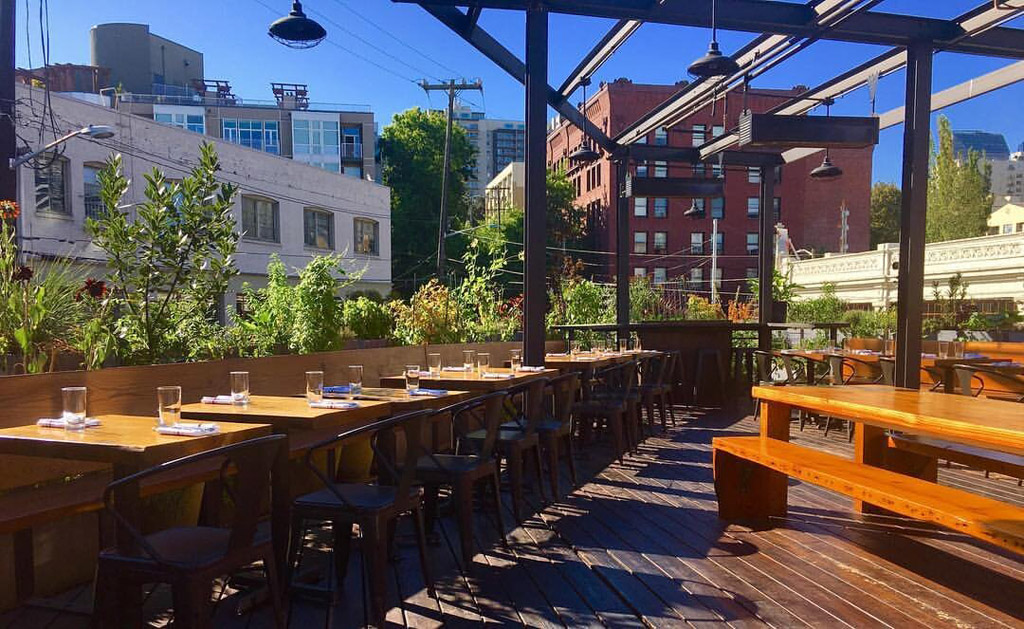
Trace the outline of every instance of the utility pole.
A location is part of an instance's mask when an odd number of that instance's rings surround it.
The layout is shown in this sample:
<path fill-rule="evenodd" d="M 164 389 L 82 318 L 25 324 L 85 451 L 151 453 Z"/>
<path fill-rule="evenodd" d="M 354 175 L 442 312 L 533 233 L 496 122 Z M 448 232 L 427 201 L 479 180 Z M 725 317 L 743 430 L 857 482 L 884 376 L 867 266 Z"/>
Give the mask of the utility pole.
<path fill-rule="evenodd" d="M 0 200 L 17 200 L 17 170 L 9 168 L 10 158 L 16 158 L 15 111 L 15 0 L 0 0 Z"/>
<path fill-rule="evenodd" d="M 839 253 L 843 254 L 848 253 L 848 230 L 849 228 L 848 219 L 850 212 L 844 199 L 840 209 L 840 215 L 841 219 L 840 228 L 840 248 Z"/>
<path fill-rule="evenodd" d="M 447 118 L 443 165 L 437 260 L 437 273 L 439 281 L 445 282 L 447 224 L 448 220 L 448 194 L 450 170 L 451 148 L 451 139 L 453 128 L 453 116 L 454 102 L 459 92 L 468 90 L 483 91 L 482 82 L 479 78 L 473 82 L 452 79 L 438 84 L 429 83 L 424 79 L 418 83 L 428 94 L 433 91 L 444 91 L 448 95 Z"/>

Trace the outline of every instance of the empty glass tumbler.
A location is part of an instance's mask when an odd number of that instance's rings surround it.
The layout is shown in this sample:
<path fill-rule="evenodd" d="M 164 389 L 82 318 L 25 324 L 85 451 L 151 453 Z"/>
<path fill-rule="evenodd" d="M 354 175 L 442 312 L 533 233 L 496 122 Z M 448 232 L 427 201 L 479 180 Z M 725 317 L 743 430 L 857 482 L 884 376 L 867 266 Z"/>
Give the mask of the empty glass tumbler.
<path fill-rule="evenodd" d="M 405 372 L 406 388 L 407 392 L 412 392 L 419 389 L 420 377 L 420 365 L 406 365 Z"/>
<path fill-rule="evenodd" d="M 234 371 L 230 373 L 230 383 L 232 402 L 236 405 L 245 405 L 249 403 L 249 373 L 245 371 Z"/>
<path fill-rule="evenodd" d="M 441 374 L 442 364 L 442 355 L 439 353 L 430 353 L 428 356 L 428 369 L 432 377 Z"/>
<path fill-rule="evenodd" d="M 318 403 L 323 400 L 323 395 L 324 375 L 323 371 L 306 371 L 305 376 L 306 383 L 305 392 L 307 402 L 311 404 Z"/>
<path fill-rule="evenodd" d="M 347 367 L 349 392 L 350 398 L 354 399 L 354 398 L 362 393 L 363 367 L 362 365 L 350 365 Z"/>
<path fill-rule="evenodd" d="M 157 426 L 167 426 L 176 424 L 180 420 L 181 414 L 182 387 L 178 386 L 161 386 L 157 388 L 158 410 Z"/>
<path fill-rule="evenodd" d="M 63 387 L 61 390 L 62 394 L 63 410 L 62 416 L 65 423 L 65 429 L 72 431 L 82 430 L 85 428 L 87 397 L 87 391 L 86 387 Z"/>

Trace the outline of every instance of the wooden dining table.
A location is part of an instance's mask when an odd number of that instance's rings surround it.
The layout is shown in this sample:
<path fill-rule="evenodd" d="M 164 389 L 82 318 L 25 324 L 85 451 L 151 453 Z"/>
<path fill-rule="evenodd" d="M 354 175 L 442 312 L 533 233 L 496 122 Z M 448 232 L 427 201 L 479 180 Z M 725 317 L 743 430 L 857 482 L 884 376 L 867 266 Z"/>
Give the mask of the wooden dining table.
<path fill-rule="evenodd" d="M 504 390 L 540 378 L 558 376 L 558 370 L 546 368 L 542 371 L 518 371 L 514 372 L 508 368 L 491 367 L 487 372 L 501 376 L 488 378 L 475 371 L 468 372 L 462 371 L 442 371 L 438 374 L 428 375 L 424 371 L 420 377 L 420 388 L 441 389 L 446 390 L 450 388 L 477 393 L 485 393 Z M 380 386 L 388 388 L 405 388 L 405 376 L 390 376 L 380 378 Z"/>
<path fill-rule="evenodd" d="M 933 355 L 922 354 L 921 361 L 921 368 L 939 370 L 942 374 L 942 385 L 944 393 L 956 393 L 956 379 L 954 367 L 958 365 L 985 365 L 997 360 L 989 357 L 972 355 L 965 357 L 940 357 Z M 881 353 L 873 352 L 841 351 L 835 352 L 808 350 L 782 350 L 781 353 L 801 358 L 806 361 L 808 382 L 812 383 L 817 381 L 816 369 L 819 365 L 828 371 L 828 358 L 832 355 L 839 355 L 858 361 L 871 364 L 876 364 L 884 357 Z"/>

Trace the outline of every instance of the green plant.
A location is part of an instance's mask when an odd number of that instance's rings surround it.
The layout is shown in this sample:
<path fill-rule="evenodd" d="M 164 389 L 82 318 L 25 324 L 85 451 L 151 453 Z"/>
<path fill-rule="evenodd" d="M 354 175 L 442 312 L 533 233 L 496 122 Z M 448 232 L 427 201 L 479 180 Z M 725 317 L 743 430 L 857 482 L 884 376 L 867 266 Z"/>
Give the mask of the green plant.
<path fill-rule="evenodd" d="M 932 297 L 937 313 L 923 322 L 924 329 L 930 333 L 943 329 L 960 330 L 971 315 L 971 305 L 967 298 L 968 282 L 964 280 L 961 273 L 956 273 L 948 279 L 944 291 L 937 280 L 932 283 Z"/>
<path fill-rule="evenodd" d="M 344 274 L 340 266 L 341 259 L 339 255 L 315 256 L 299 274 L 299 281 L 294 290 L 295 296 L 294 303 L 295 315 L 290 344 L 292 350 L 303 354 L 341 349 L 343 320 L 342 307 L 337 298 L 340 283 L 336 276 Z"/>
<path fill-rule="evenodd" d="M 633 277 L 630 282 L 630 322 L 654 321 L 675 318 L 679 316 L 664 298 L 660 290 L 656 288 L 650 279 L 646 277 Z"/>
<path fill-rule="evenodd" d="M 388 307 L 395 319 L 395 337 L 403 343 L 413 345 L 433 343 L 457 343 L 465 340 L 465 329 L 468 317 L 461 304 L 447 287 L 432 279 L 414 294 L 408 304 L 397 300 L 389 303 Z"/>
<path fill-rule="evenodd" d="M 184 358 L 176 349 L 176 329 L 180 323 L 181 310 L 172 305 L 185 298 L 196 304 L 215 304 L 236 272 L 233 260 L 238 241 L 232 209 L 236 186 L 216 181 L 219 160 L 212 144 L 204 142 L 200 149 L 199 162 L 181 182 L 171 184 L 157 168 L 145 175 L 145 201 L 136 205 L 134 218 L 123 210 L 122 200 L 130 184 L 122 172 L 122 158 L 118 155 L 111 156 L 99 174 L 100 194 L 104 207 L 98 219 L 86 219 L 86 228 L 96 245 L 105 251 L 108 261 L 111 298 L 120 315 L 116 328 L 130 362 L 157 362 Z"/>
<path fill-rule="evenodd" d="M 797 291 L 802 287 L 794 282 L 787 276 L 781 273 L 778 269 L 773 269 L 772 296 L 774 301 L 788 304 L 792 303 L 796 296 Z M 760 282 L 759 278 L 752 278 L 747 282 L 748 290 L 753 296 L 753 301 L 756 305 L 759 297 L 759 286 Z"/>
<path fill-rule="evenodd" d="M 697 295 L 690 295 L 687 300 L 686 311 L 686 320 L 720 320 L 726 318 L 720 305 L 711 303 L 708 299 Z"/>
<path fill-rule="evenodd" d="M 848 310 L 842 315 L 842 320 L 851 324 L 847 334 L 852 337 L 859 338 L 884 338 L 892 336 L 895 332 L 896 326 L 896 312 L 895 308 L 878 310 Z"/>
<path fill-rule="evenodd" d="M 360 296 L 355 298 L 349 298 L 343 304 L 343 318 L 346 329 L 357 338 L 364 339 L 384 339 L 392 336 L 394 325 L 394 318 L 386 305 L 367 296 Z"/>
<path fill-rule="evenodd" d="M 295 289 L 288 280 L 286 267 L 277 255 L 272 254 L 267 267 L 267 285 L 257 290 L 246 284 L 242 290 L 244 313 L 235 317 L 235 324 L 230 333 L 237 352 L 243 356 L 259 357 L 287 351 L 293 328 L 295 314 L 293 308 Z"/>
<path fill-rule="evenodd" d="M 73 347 L 83 355 L 82 366 L 89 371 L 100 368 L 108 357 L 116 349 L 116 338 L 113 332 L 106 282 L 89 278 L 76 293 L 75 298 L 81 305 L 85 314 L 84 319 L 73 342 Z"/>
<path fill-rule="evenodd" d="M 453 291 L 453 296 L 469 316 L 465 327 L 468 341 L 510 340 L 516 331 L 517 319 L 511 319 L 500 312 L 504 302 L 500 280 L 504 273 L 507 261 L 505 244 L 500 242 L 486 242 L 473 237 L 463 257 L 466 277 Z"/>

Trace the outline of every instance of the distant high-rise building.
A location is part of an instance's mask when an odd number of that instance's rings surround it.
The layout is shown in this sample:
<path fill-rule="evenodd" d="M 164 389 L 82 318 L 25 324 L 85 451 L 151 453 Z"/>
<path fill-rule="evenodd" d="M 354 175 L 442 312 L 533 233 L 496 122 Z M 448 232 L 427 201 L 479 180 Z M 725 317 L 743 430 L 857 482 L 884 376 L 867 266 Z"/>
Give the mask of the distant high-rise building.
<path fill-rule="evenodd" d="M 977 151 L 991 167 L 991 189 L 993 210 L 1007 203 L 1024 203 L 1024 161 L 1020 152 L 1010 153 L 1009 146 L 1002 134 L 973 130 L 967 131 L 953 131 L 954 154 L 961 155 L 970 150 Z"/>
<path fill-rule="evenodd" d="M 990 160 L 1008 160 L 1010 155 L 1009 148 L 1004 136 L 1000 134 L 976 130 L 964 130 L 960 131 L 953 131 L 953 145 L 954 155 L 965 154 L 972 149 Z"/>
<path fill-rule="evenodd" d="M 472 170 L 472 177 L 467 186 L 470 196 L 483 196 L 487 184 L 510 163 L 525 160 L 525 123 L 521 121 L 486 118 L 484 113 L 463 106 L 455 108 L 453 115 L 454 122 L 465 129 L 470 140 L 477 149 L 477 160 Z"/>

